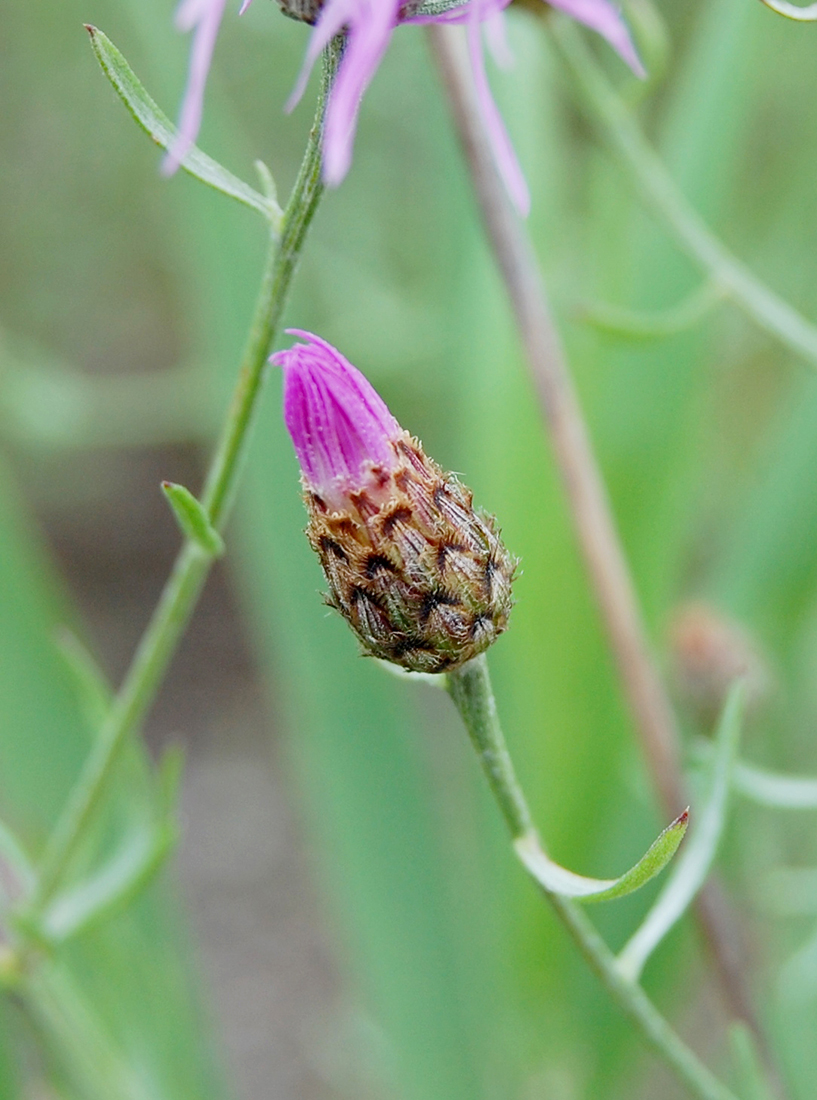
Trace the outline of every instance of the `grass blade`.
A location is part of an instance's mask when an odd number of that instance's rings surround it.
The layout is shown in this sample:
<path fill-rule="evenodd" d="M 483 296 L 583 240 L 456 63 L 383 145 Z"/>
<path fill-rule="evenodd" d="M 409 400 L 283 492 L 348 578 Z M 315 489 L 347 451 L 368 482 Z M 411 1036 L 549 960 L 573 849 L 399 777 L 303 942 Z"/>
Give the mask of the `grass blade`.
<path fill-rule="evenodd" d="M 743 684 L 738 680 L 729 693 L 718 728 L 709 795 L 692 838 L 669 881 L 642 923 L 621 951 L 618 962 L 622 971 L 633 980 L 637 979 L 650 955 L 687 909 L 703 884 L 715 858 L 725 822 L 731 776 L 741 728 L 743 711 Z"/>

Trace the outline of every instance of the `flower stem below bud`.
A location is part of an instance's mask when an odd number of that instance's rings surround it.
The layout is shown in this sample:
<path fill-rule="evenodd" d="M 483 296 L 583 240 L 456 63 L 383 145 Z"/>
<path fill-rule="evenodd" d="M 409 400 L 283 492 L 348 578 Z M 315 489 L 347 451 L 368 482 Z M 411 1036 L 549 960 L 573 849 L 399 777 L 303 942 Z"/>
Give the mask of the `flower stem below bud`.
<path fill-rule="evenodd" d="M 570 899 L 551 891 L 539 881 L 539 887 L 570 934 L 586 961 L 619 1006 L 637 1027 L 647 1042 L 698 1100 L 737 1100 L 735 1094 L 715 1077 L 673 1030 L 637 982 L 622 975 L 616 964 L 616 958 L 582 909 Z M 447 674 L 447 688 L 462 718 L 476 751 L 492 792 L 514 839 L 535 832 L 531 815 L 513 767 L 501 729 L 485 656 L 481 655 Z"/>
<path fill-rule="evenodd" d="M 516 778 L 512 762 L 500 726 L 485 655 L 483 654 L 468 662 L 460 668 L 448 674 L 448 690 L 464 722 L 496 801 L 515 840 L 533 831 L 533 822 L 522 791 Z"/>

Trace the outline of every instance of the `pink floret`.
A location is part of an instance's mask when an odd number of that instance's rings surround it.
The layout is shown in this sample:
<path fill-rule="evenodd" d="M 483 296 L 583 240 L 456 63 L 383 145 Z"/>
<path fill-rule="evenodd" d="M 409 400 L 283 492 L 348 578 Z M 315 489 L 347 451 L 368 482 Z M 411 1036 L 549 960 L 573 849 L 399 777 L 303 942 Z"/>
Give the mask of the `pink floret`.
<path fill-rule="evenodd" d="M 286 109 L 291 110 L 302 96 L 312 68 L 322 50 L 337 33 L 346 30 L 347 44 L 327 106 L 323 147 L 323 178 L 329 186 L 338 186 L 350 169 L 359 105 L 388 47 L 393 32 L 401 22 L 445 22 L 466 24 L 478 101 L 496 162 L 509 194 L 520 213 L 527 214 L 530 204 L 528 187 L 511 142 L 490 91 L 483 54 L 482 29 L 487 24 L 498 55 L 508 57 L 498 22 L 510 0 L 467 0 L 460 7 L 435 15 L 401 16 L 402 0 L 326 0 L 311 34 L 303 66 Z M 164 161 L 163 172 L 172 175 L 195 142 L 201 122 L 206 81 L 226 0 L 182 0 L 175 19 L 180 30 L 193 32 L 189 74 L 181 111 L 178 135 Z M 645 73 L 618 8 L 611 0 L 548 0 L 552 4 L 605 37 L 638 76 Z M 245 11 L 251 0 L 242 0 L 241 12 Z"/>
<path fill-rule="evenodd" d="M 284 370 L 284 416 L 303 474 L 310 487 L 330 503 L 345 492 L 362 487 L 373 464 L 391 470 L 395 465 L 395 453 L 391 443 L 401 435 L 401 428 L 369 381 L 331 345 L 311 333 L 291 328 L 287 333 L 304 338 L 308 343 L 298 343 L 273 355 L 270 361 Z"/>

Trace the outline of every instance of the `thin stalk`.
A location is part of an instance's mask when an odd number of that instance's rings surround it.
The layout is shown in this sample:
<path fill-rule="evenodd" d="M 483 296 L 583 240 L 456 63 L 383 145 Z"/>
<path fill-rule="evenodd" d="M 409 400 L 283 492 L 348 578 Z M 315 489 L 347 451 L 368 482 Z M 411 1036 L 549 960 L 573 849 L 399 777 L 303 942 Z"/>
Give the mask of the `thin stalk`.
<path fill-rule="evenodd" d="M 455 27 L 434 26 L 427 28 L 472 179 L 488 237 L 511 302 L 582 553 L 652 781 L 664 810 L 672 818 L 689 803 L 684 787 L 675 719 L 653 658 L 634 585 L 616 527 L 609 499 L 550 309 L 541 273 L 530 241 L 509 203 L 483 127 L 464 44 Z M 760 1031 L 748 992 L 743 961 L 739 956 L 717 884 L 711 881 L 697 899 L 696 911 L 713 957 L 724 994 L 731 1011 L 748 1022 L 760 1039 Z"/>
<path fill-rule="evenodd" d="M 490 241 L 514 311 L 539 401 L 545 418 L 582 553 L 594 587 L 612 649 L 648 764 L 663 806 L 673 817 L 689 803 L 682 792 L 679 741 L 674 719 L 649 647 L 634 586 L 615 525 L 609 500 L 550 309 L 539 267 L 528 237 L 510 207 L 483 128 L 463 46 L 455 28 L 433 26 L 429 32 Z"/>
<path fill-rule="evenodd" d="M 724 294 L 761 328 L 811 365 L 817 368 L 817 328 L 788 303 L 766 286 L 727 249 L 681 192 L 661 159 L 644 136 L 631 110 L 623 101 L 594 58 L 575 25 L 558 18 L 549 20 L 549 26 L 559 50 L 573 77 L 587 112 L 630 175 L 640 194 L 688 257 L 720 287 Z"/>
<path fill-rule="evenodd" d="M 139 727 L 153 701 L 196 604 L 214 558 L 188 540 L 183 545 L 150 622 L 78 780 L 46 846 L 26 915 L 36 919 L 58 888 L 71 859 L 83 839 L 93 815 L 108 790 L 120 748 Z M 338 38 L 325 50 L 322 80 L 317 109 L 300 171 L 285 211 L 279 243 L 272 241 L 236 388 L 202 493 L 202 502 L 215 529 L 223 529 L 235 493 L 267 369 L 267 364 L 308 228 L 321 198 L 321 144 L 326 103 L 342 49 Z"/>
<path fill-rule="evenodd" d="M 698 1100 L 737 1100 L 736 1095 L 710 1071 L 676 1033 L 650 1000 L 640 985 L 622 975 L 617 966 L 615 957 L 582 909 L 574 902 L 544 888 L 540 888 L 590 966 L 617 1004 L 638 1028 L 645 1040 Z M 531 815 L 515 773 L 499 722 L 486 659 L 484 654 L 447 675 L 448 689 L 476 749 L 491 790 L 515 840 L 532 830 Z"/>
<path fill-rule="evenodd" d="M 20 1003 L 44 1049 L 75 1090 L 72 1095 L 82 1096 L 84 1100 L 155 1100 L 158 1093 L 146 1074 L 140 1075 L 139 1068 L 129 1061 L 108 1033 L 93 1007 L 87 1000 L 67 969 L 48 961 L 27 973 L 25 983 L 19 994 Z"/>

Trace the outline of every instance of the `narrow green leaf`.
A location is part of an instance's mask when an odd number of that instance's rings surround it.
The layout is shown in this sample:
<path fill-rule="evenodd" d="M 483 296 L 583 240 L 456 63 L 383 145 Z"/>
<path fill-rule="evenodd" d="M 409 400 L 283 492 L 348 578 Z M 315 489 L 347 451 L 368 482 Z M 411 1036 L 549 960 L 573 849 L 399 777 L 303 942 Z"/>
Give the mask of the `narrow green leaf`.
<path fill-rule="evenodd" d="M 164 480 L 160 486 L 169 502 L 184 535 L 196 543 L 207 553 L 215 557 L 223 555 L 225 549 L 223 540 L 211 523 L 205 510 L 198 500 L 184 486 Z"/>
<path fill-rule="evenodd" d="M 268 202 L 276 208 L 279 208 L 277 196 L 277 187 L 273 176 L 269 168 L 262 160 L 258 159 L 254 163 L 257 172 L 262 186 L 263 192 Z"/>
<path fill-rule="evenodd" d="M 743 1022 L 737 1021 L 729 1025 L 729 1039 L 737 1084 L 736 1091 L 742 1100 L 771 1100 L 771 1093 L 767 1085 L 752 1033 Z"/>
<path fill-rule="evenodd" d="M 168 748 L 164 753 L 161 759 L 158 770 L 158 783 L 159 811 L 160 815 L 172 815 L 176 812 L 185 756 L 182 746 L 175 745 Z"/>
<path fill-rule="evenodd" d="M 152 826 L 146 825 L 133 829 L 118 852 L 98 871 L 75 887 L 56 897 L 43 916 L 39 930 L 44 940 L 52 944 L 62 942 L 100 924 L 125 908 L 147 885 L 160 868 L 174 845 L 177 835 L 175 824 L 168 818 Z"/>
<path fill-rule="evenodd" d="M 528 834 L 514 841 L 515 851 L 530 874 L 549 892 L 581 901 L 602 901 L 620 898 L 639 889 L 659 873 L 673 857 L 685 834 L 688 822 L 687 809 L 663 831 L 637 863 L 617 879 L 601 880 L 578 875 L 551 860 L 543 850 L 536 834 Z"/>
<path fill-rule="evenodd" d="M 88 1100 L 156 1100 L 158 1095 L 156 1081 L 151 1081 L 147 1067 L 130 1064 L 67 967 L 48 961 L 43 962 L 28 975 L 20 995 L 27 1013 L 70 1081 L 73 1094 Z"/>
<path fill-rule="evenodd" d="M 732 777 L 732 790 L 754 803 L 773 809 L 801 811 L 817 810 L 817 777 L 788 775 L 762 768 L 738 759 L 734 766 Z M 696 742 L 693 750 L 695 763 L 709 763 L 713 754 L 713 745 L 708 740 L 701 738 Z"/>
<path fill-rule="evenodd" d="M 180 748 L 172 747 L 165 752 L 159 765 L 154 803 L 146 821 L 144 811 L 126 828 L 125 838 L 112 857 L 78 884 L 57 896 L 32 931 L 46 944 L 63 942 L 116 915 L 144 890 L 163 864 L 177 840 L 176 809 L 184 756 Z"/>
<path fill-rule="evenodd" d="M 74 633 L 67 628 L 61 628 L 57 634 L 56 643 L 59 651 L 72 675 L 77 690 L 78 700 L 89 727 L 95 734 L 107 716 L 113 696 L 112 690 L 104 674 L 89 651 Z"/>
<path fill-rule="evenodd" d="M 175 127 L 154 102 L 136 76 L 123 56 L 103 32 L 90 25 L 86 25 L 95 54 L 104 72 L 138 124 L 165 151 L 172 145 L 177 132 Z M 209 186 L 262 213 L 277 233 L 280 229 L 282 213 L 274 197 L 266 198 L 193 145 L 181 163 L 181 167 L 190 174 Z"/>
<path fill-rule="evenodd" d="M 632 310 L 603 302 L 582 303 L 577 312 L 580 320 L 598 330 L 610 335 L 629 340 L 648 340 L 664 338 L 684 331 L 702 321 L 724 297 L 722 289 L 713 281 L 708 281 L 677 305 L 665 310 L 647 312 Z"/>
<path fill-rule="evenodd" d="M 817 810 L 817 779 L 809 777 L 788 776 L 771 772 L 739 761 L 735 768 L 733 779 L 733 786 L 741 795 L 759 804 L 773 808 L 791 810 Z"/>
<path fill-rule="evenodd" d="M 730 690 L 720 721 L 716 737 L 716 749 L 713 757 L 709 792 L 692 837 L 673 874 L 642 923 L 619 954 L 619 969 L 630 978 L 636 981 L 650 955 L 691 904 L 705 880 L 713 863 L 724 828 L 728 802 L 728 796 L 743 717 L 744 687 L 742 681 L 737 681 Z"/>
<path fill-rule="evenodd" d="M 33 881 L 33 874 L 32 865 L 21 843 L 9 827 L 0 820 L 0 859 L 4 860 L 19 878 L 23 886 L 27 889 Z"/>

